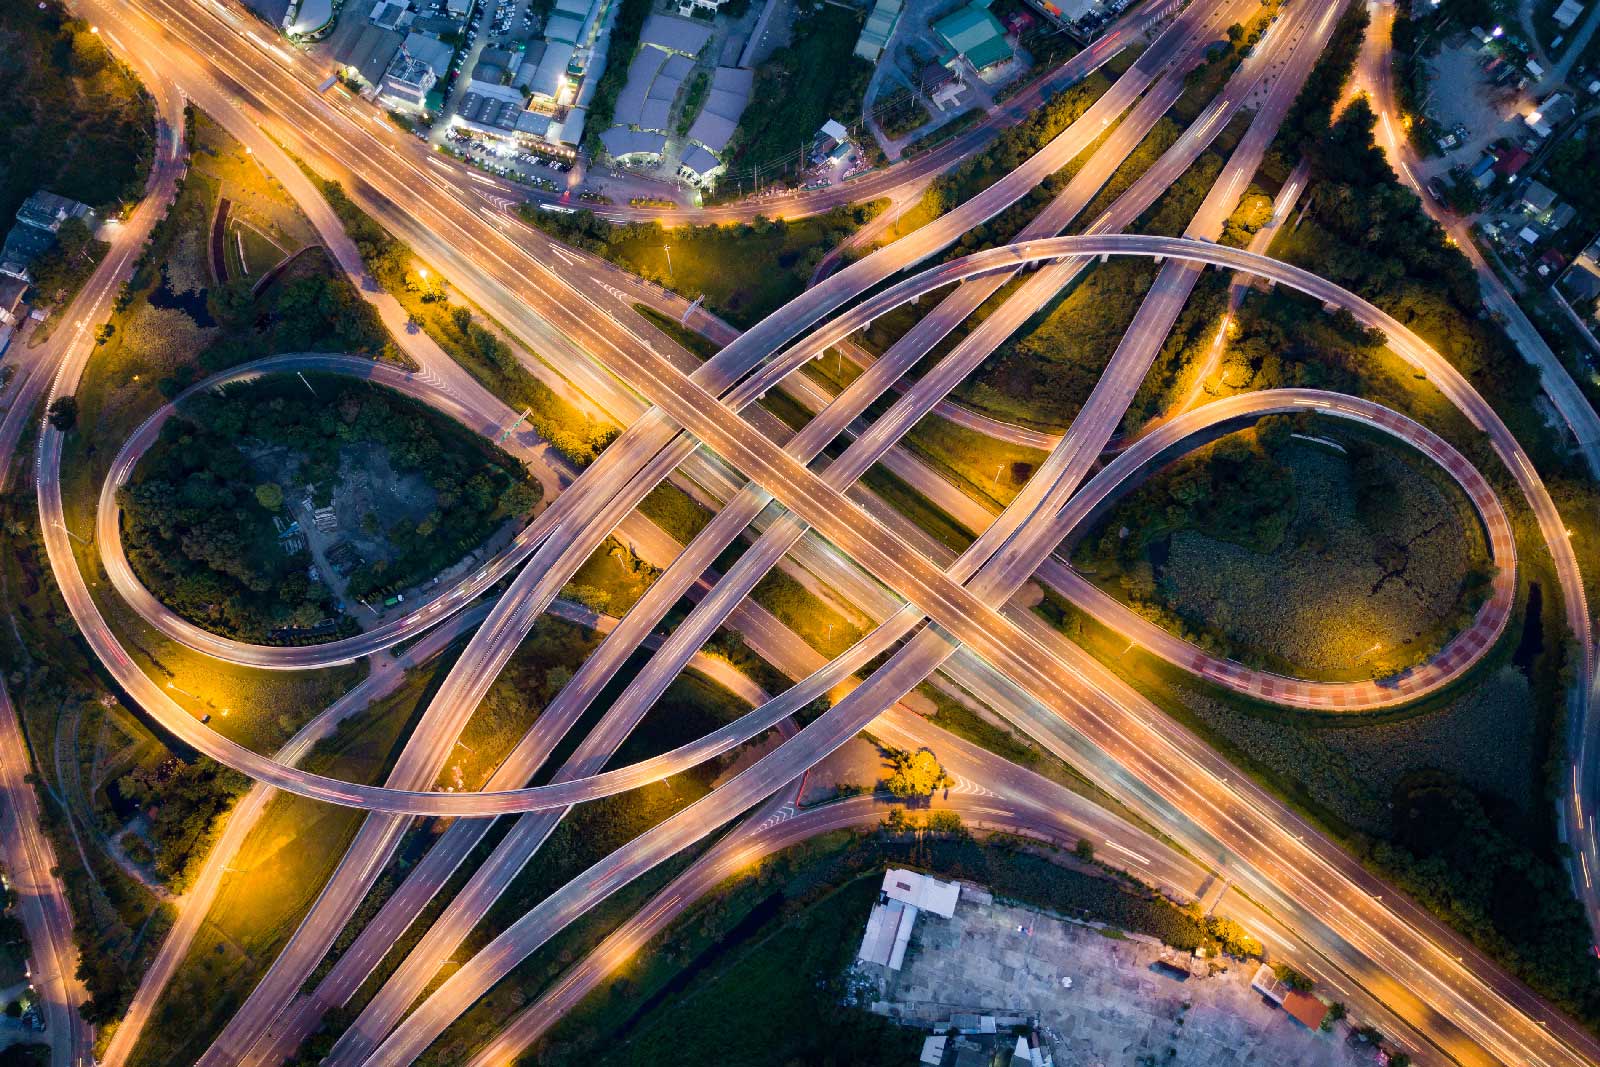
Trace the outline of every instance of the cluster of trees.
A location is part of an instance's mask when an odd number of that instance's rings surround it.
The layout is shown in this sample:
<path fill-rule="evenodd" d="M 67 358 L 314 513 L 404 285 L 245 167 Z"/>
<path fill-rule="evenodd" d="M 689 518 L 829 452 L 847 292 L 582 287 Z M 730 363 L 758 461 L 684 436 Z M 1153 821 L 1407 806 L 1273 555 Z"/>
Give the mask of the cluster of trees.
<path fill-rule="evenodd" d="M 891 138 L 905 136 L 930 121 L 930 114 L 917 96 L 908 87 L 902 87 L 875 101 L 874 108 L 878 125 Z"/>
<path fill-rule="evenodd" d="M 50 1045 L 41 1043 L 18 1043 L 0 1050 L 0 1067 L 46 1067 L 50 1064 L 52 1051 Z"/>
<path fill-rule="evenodd" d="M 1131 492 L 1094 530 L 1077 552 L 1078 558 L 1103 577 L 1119 576 L 1124 591 L 1134 604 L 1164 616 L 1176 613 L 1157 578 L 1150 556 L 1151 546 L 1187 528 L 1265 554 L 1281 545 L 1296 509 L 1294 477 L 1275 455 L 1287 442 L 1294 423 L 1290 418 L 1273 417 L 1262 420 L 1254 429 L 1236 433 L 1179 460 L 1159 478 Z M 1206 620 L 1198 618 L 1163 619 L 1187 637 L 1214 651 L 1224 650 L 1215 635 L 1208 634 Z"/>
<path fill-rule="evenodd" d="M 331 351 L 376 354 L 389 341 L 375 308 L 360 298 L 342 276 L 335 276 L 329 271 L 319 270 L 313 273 L 301 273 L 278 285 L 268 313 L 261 321 L 273 351 Z M 220 325 L 233 331 L 255 327 L 258 321 L 258 303 L 251 295 L 251 279 L 237 278 L 208 290 L 208 309 Z M 220 351 L 201 355 L 207 366 L 227 366 L 228 362 L 219 362 Z"/>
<path fill-rule="evenodd" d="M 1276 457 L 1291 432 L 1291 420 L 1277 417 L 1262 420 L 1255 431 L 1228 436 L 1193 459 L 1184 460 L 1150 495 L 1150 523 L 1136 522 L 1141 538 L 1149 531 L 1191 528 L 1218 539 L 1240 544 L 1258 553 L 1270 553 L 1282 543 L 1295 500 L 1294 478 Z"/>
<path fill-rule="evenodd" d="M 104 45 L 84 21 L 70 18 L 55 0 L 0 5 L 0 51 L 7 89 L 0 101 L 0 218 L 9 221 L 23 201 L 40 187 L 99 207 L 138 196 L 154 154 L 153 105 L 138 80 L 114 63 Z"/>
<path fill-rule="evenodd" d="M 852 52 L 864 20 L 859 9 L 817 4 L 811 11 L 797 11 L 789 44 L 773 52 L 757 69 L 753 94 L 727 149 L 734 170 L 742 171 L 779 161 L 810 145 L 822 124 L 831 117 L 847 122 L 857 119 L 874 66 Z"/>
<path fill-rule="evenodd" d="M 1457 779 L 1439 772 L 1422 772 L 1405 777 L 1396 787 L 1393 798 L 1392 841 L 1375 844 L 1371 858 L 1399 885 L 1503 962 L 1538 991 L 1594 1028 L 1600 1021 L 1600 974 L 1589 951 L 1589 930 L 1582 907 L 1573 897 L 1567 866 L 1547 851 L 1531 845 L 1543 835 L 1527 826 L 1528 816 L 1501 800 L 1476 794 Z"/>
<path fill-rule="evenodd" d="M 52 300 L 57 294 L 74 292 L 87 279 L 110 246 L 108 242 L 96 240 L 84 220 L 73 217 L 64 221 L 58 230 L 56 244 L 36 260 L 31 268 L 36 289 Z M 0 218 L 9 223 L 9 215 Z"/>
<path fill-rule="evenodd" d="M 1311 214 L 1295 234 L 1289 250 L 1291 260 L 1362 295 L 1403 322 L 1449 358 L 1486 395 L 1497 397 L 1514 430 L 1530 410 L 1538 385 L 1503 334 L 1483 314 L 1476 278 L 1470 263 L 1423 210 L 1416 196 L 1395 178 L 1374 139 L 1375 116 L 1365 99 L 1357 98 L 1310 148 L 1316 177 Z"/>
<path fill-rule="evenodd" d="M 307 556 L 282 553 L 271 520 L 282 503 L 282 493 L 257 494 L 259 480 L 239 444 L 249 442 L 286 447 L 301 459 L 298 474 L 324 500 L 337 480 L 342 448 L 364 441 L 383 446 L 396 470 L 420 472 L 435 493 L 436 509 L 421 521 L 400 520 L 389 532 L 394 556 L 363 565 L 350 576 L 351 593 L 360 597 L 425 579 L 476 546 L 501 517 L 526 514 L 539 500 L 538 487 L 515 460 L 470 432 L 408 400 L 364 383 L 326 377 L 314 396 L 295 378 L 267 378 L 214 395 L 198 396 L 163 427 L 161 438 L 142 463 L 139 476 L 119 492 L 129 560 L 152 592 L 188 618 L 257 641 L 284 627 L 311 627 L 333 611 L 327 590 L 307 580 Z"/>
<path fill-rule="evenodd" d="M 205 759 L 188 763 L 171 756 L 157 765 L 138 767 L 117 781 L 118 792 L 141 808 L 147 818 L 155 848 L 153 866 L 156 874 L 176 893 L 186 892 L 234 802 L 249 788 L 249 780 L 237 772 Z"/>
<path fill-rule="evenodd" d="M 1353 5 L 1342 15 L 1328 44 L 1309 74 L 1279 129 L 1275 146 L 1291 154 L 1321 138 L 1331 123 L 1334 108 L 1341 97 L 1358 58 L 1370 17 L 1365 5 Z"/>
<path fill-rule="evenodd" d="M 10 955 L 19 960 L 26 958 L 29 952 L 29 945 L 25 928 L 15 911 L 16 893 L 8 885 L 0 887 L 0 944 Z"/>
<path fill-rule="evenodd" d="M 254 497 L 255 474 L 234 441 L 180 417 L 165 425 L 160 439 L 143 461 L 137 478 L 119 491 L 126 552 L 134 571 L 153 595 L 184 617 L 230 636 L 259 641 L 280 627 L 311 627 L 334 612 L 332 600 L 324 586 L 311 586 L 306 573 L 310 558 L 303 553 L 287 557 L 279 550 L 271 517 Z"/>
<path fill-rule="evenodd" d="M 1205 61 L 1187 72 L 1185 78 L 1185 100 L 1198 102 L 1193 105 L 1198 110 L 1199 102 L 1211 99 L 1239 66 L 1270 27 L 1279 7 L 1278 0 L 1262 0 L 1261 9 L 1250 17 L 1248 24 L 1235 22 L 1226 29 L 1226 41 L 1215 42 L 1207 51 Z"/>

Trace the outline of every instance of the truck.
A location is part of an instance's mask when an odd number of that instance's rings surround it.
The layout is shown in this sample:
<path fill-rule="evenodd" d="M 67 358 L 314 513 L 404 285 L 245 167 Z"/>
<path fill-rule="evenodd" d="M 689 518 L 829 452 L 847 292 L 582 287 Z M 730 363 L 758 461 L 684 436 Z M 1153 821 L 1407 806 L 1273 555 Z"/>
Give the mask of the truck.
<path fill-rule="evenodd" d="M 404 594 L 398 593 L 386 598 L 383 603 L 386 608 L 395 606 L 403 602 L 405 598 Z"/>

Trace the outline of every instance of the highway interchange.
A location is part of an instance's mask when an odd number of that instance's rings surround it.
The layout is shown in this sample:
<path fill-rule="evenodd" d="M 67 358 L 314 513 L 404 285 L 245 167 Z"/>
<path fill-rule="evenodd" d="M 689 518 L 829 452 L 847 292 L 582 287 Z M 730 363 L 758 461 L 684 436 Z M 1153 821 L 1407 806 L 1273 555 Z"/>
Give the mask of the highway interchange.
<path fill-rule="evenodd" d="M 336 1048 L 334 1063 L 409 1063 L 490 985 L 566 924 L 639 874 L 754 808 L 756 814 L 690 870 L 701 881 L 641 913 L 646 928 L 682 913 L 746 836 L 768 849 L 863 815 L 865 805 L 772 821 L 784 786 L 868 725 L 877 726 L 920 680 L 941 669 L 1209 864 L 1226 854 L 1230 878 L 1309 945 L 1313 966 L 1356 985 L 1422 1043 L 1414 1051 L 1470 1063 L 1600 1063 L 1596 1042 L 1359 865 L 1012 599 L 1025 581 L 1061 565 L 1049 555 L 1092 509 L 1171 445 L 1275 411 L 1314 411 L 1393 433 L 1441 464 L 1473 500 L 1500 568 L 1475 627 L 1405 687 L 1320 694 L 1198 660 L 1181 642 L 1139 630 L 1153 652 L 1286 705 L 1378 707 L 1444 686 L 1471 666 L 1503 630 L 1514 585 L 1515 550 L 1493 490 L 1454 449 L 1399 413 L 1328 393 L 1260 394 L 1179 414 L 1092 477 L 1091 472 L 1204 267 L 1251 273 L 1310 294 L 1378 330 L 1483 432 L 1531 505 L 1557 568 L 1570 627 L 1587 652 L 1592 642 L 1577 561 L 1554 504 L 1510 431 L 1445 359 L 1380 310 L 1314 275 L 1214 241 L 1342 9 L 1289 5 L 1268 37 L 1178 143 L 1078 237 L 1057 238 L 1172 102 L 1196 53 L 1255 4 L 1194 2 L 1160 27 L 1133 67 L 1042 152 L 940 220 L 840 270 L 700 364 L 649 327 L 630 306 L 649 289 L 616 290 L 613 269 L 566 253 L 486 205 L 470 177 L 440 169 L 360 108 L 323 99 L 277 45 L 248 41 L 214 3 L 151 0 L 104 9 L 99 21 L 145 46 L 136 61 L 159 84 L 175 84 L 245 142 L 300 201 L 345 270 L 361 280 L 361 266 L 328 210 L 277 142 L 329 174 L 561 370 L 567 382 L 627 429 L 500 557 L 426 605 L 348 641 L 297 649 L 251 647 L 205 635 L 144 594 L 116 550 L 115 479 L 127 477 L 155 422 L 129 442 L 102 497 L 96 540 L 118 593 L 168 635 L 228 661 L 292 670 L 373 655 L 425 631 L 433 647 L 484 617 L 383 787 L 337 782 L 295 769 L 300 736 L 274 759 L 227 742 L 178 705 L 128 657 L 89 593 L 63 524 L 59 433 L 44 429 L 35 467 L 46 547 L 73 618 L 118 685 L 179 739 L 258 780 L 258 807 L 273 787 L 370 810 L 355 844 L 299 931 L 201 1062 L 278 1062 L 356 989 L 386 948 L 488 830 L 489 818 L 458 819 L 310 998 L 296 994 L 375 879 L 414 814 L 521 814 L 510 833 Z M 1163 269 L 1087 406 L 1016 500 L 954 561 L 858 492 L 857 480 L 1015 328 L 1099 255 L 1160 257 Z M 430 788 L 458 734 L 513 651 L 579 565 L 658 482 L 678 471 L 721 495 L 721 510 L 607 638 L 481 793 L 437 793 Z M 714 735 L 635 767 L 600 773 L 616 746 L 767 569 L 789 556 L 852 591 L 881 627 L 838 661 L 796 666 L 797 686 Z M 889 662 L 754 766 L 582 875 L 525 916 L 424 998 L 425 986 L 570 805 L 665 776 L 775 727 L 884 651 Z M 794 371 L 896 305 L 962 283 L 791 439 L 754 403 L 772 388 L 798 388 Z M 626 657 L 731 541 L 753 523 L 761 536 L 668 638 L 550 785 L 525 785 Z M 1260 86 L 1265 96 L 1183 239 L 1120 235 L 1196 158 Z M 1015 244 L 947 262 L 879 289 L 1030 191 L 1120 120 L 1118 127 Z M 412 338 L 416 375 L 371 369 L 486 433 L 516 417 L 436 349 Z M 869 426 L 858 423 L 867 407 L 1012 275 L 1035 266 L 1008 299 Z M 76 330 L 52 351 L 51 395 L 71 394 L 93 352 L 88 333 L 121 278 L 102 268 Z M 1138 31 L 1127 24 L 1066 65 L 1062 81 L 1088 74 Z M 600 957 L 552 992 L 566 997 L 604 971 Z M 843 433 L 850 447 L 818 472 L 807 464 Z M 989 815 L 1005 825 L 1027 798 L 1015 788 Z M 126 1024 L 108 1063 L 128 1054 L 139 1028 Z M 502 578 L 511 583 L 488 609 L 471 605 Z M 134 1006 L 148 1013 L 163 979 L 158 974 Z M 536 1020 L 504 1039 L 525 1046 Z M 399 309 L 368 293 L 392 324 Z M 218 855 L 244 838 L 231 827 Z"/>

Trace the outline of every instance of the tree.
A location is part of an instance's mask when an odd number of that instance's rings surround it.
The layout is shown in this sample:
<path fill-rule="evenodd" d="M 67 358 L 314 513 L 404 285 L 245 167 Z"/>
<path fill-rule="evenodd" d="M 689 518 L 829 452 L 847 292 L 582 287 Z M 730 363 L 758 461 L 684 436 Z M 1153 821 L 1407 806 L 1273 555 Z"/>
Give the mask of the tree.
<path fill-rule="evenodd" d="M 887 783 L 888 789 L 894 796 L 904 798 L 929 796 L 941 787 L 950 784 L 952 780 L 930 750 L 921 749 L 914 752 L 902 750 L 891 750 L 889 757 L 895 769 Z"/>
<path fill-rule="evenodd" d="M 230 326 L 242 326 L 248 321 L 253 310 L 252 283 L 248 278 L 240 277 L 211 287 L 208 294 L 210 312 L 218 321 Z"/>
<path fill-rule="evenodd" d="M 78 403 L 75 396 L 61 396 L 51 403 L 48 409 L 48 416 L 50 424 L 59 431 L 63 433 L 70 432 L 76 425 L 78 414 Z"/>
<path fill-rule="evenodd" d="M 1289 989 L 1304 993 L 1308 993 L 1314 984 L 1314 980 L 1303 974 L 1287 964 L 1281 963 L 1273 965 L 1273 971 L 1276 977 Z"/>
<path fill-rule="evenodd" d="M 280 486 L 271 482 L 259 484 L 255 487 L 254 494 L 256 499 L 260 505 L 270 511 L 278 511 L 284 504 L 284 495 Z"/>

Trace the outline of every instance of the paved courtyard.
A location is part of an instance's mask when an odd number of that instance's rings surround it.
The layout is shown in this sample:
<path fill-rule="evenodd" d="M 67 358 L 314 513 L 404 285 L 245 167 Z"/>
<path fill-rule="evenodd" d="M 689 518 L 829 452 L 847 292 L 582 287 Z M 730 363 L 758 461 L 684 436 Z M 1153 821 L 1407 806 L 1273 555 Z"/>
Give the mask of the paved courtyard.
<path fill-rule="evenodd" d="M 960 902 L 950 920 L 924 914 L 918 918 L 901 972 L 865 965 L 862 969 L 883 979 L 882 996 L 894 1014 L 931 1021 L 947 1019 L 955 1012 L 1034 1016 L 1060 1067 L 1117 1067 L 1153 1064 L 1195 1067 L 1350 1067 L 1377 1062 L 1371 1048 L 1347 1045 L 1348 1027 L 1338 1022 L 1332 1032 L 1311 1032 L 1250 989 L 1253 965 L 1236 963 L 1216 975 L 1181 980 L 1154 966 L 1161 957 L 1161 946 L 1143 939 L 1119 939 L 1027 909 L 990 902 L 983 891 L 963 883 Z M 1187 954 L 1174 959 L 1187 968 Z"/>

